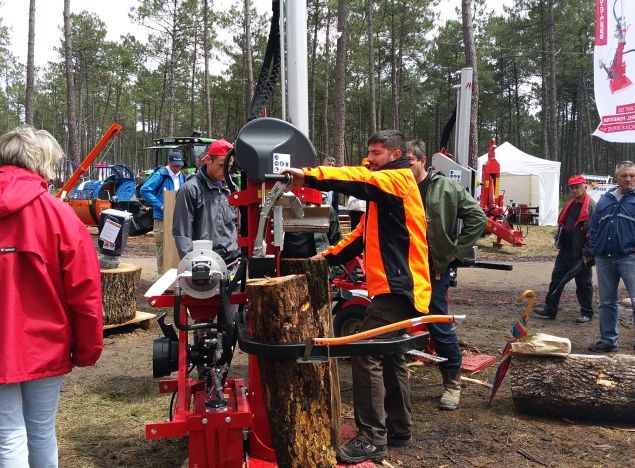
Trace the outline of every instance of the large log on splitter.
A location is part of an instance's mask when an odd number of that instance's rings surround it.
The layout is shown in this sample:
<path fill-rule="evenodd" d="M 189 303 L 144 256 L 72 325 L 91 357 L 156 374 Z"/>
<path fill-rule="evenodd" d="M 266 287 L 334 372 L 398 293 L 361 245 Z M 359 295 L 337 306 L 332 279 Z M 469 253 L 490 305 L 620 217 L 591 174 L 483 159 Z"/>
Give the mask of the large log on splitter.
<path fill-rule="evenodd" d="M 269 425 L 278 465 L 282 467 L 321 467 L 336 466 L 335 448 L 338 444 L 340 415 L 339 383 L 335 359 L 325 363 L 299 363 L 294 359 L 276 359 L 260 356 L 258 360 L 260 368 L 263 397 L 269 420 Z M 303 272 L 275 278 L 251 280 L 247 282 L 248 310 L 254 338 L 264 341 L 278 343 L 292 343 L 305 342 L 307 338 L 329 336 L 332 329 L 328 280 L 328 267 L 326 261 L 308 260 L 284 260 L 281 266 L 281 273 Z"/>
<path fill-rule="evenodd" d="M 513 356 L 510 372 L 512 397 L 514 404 L 519 411 L 530 414 L 561 418 L 565 417 L 579 419 L 624 422 L 635 422 L 635 356 L 617 354 L 600 356 L 572 354 L 565 358 L 537 357 L 527 357 Z"/>
<path fill-rule="evenodd" d="M 101 269 L 101 282 L 103 314 L 103 325 L 109 325 L 120 324 L 128 321 L 134 318 L 136 313 L 136 294 L 139 289 L 141 274 L 141 267 L 137 265 L 121 262 L 117 268 L 109 269 Z"/>

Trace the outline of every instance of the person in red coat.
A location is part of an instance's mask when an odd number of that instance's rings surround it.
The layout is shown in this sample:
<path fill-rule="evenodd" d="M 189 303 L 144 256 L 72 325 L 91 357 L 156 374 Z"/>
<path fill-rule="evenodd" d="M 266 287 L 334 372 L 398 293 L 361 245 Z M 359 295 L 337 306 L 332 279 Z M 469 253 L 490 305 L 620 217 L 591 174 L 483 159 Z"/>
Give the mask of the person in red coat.
<path fill-rule="evenodd" d="M 47 182 L 55 177 L 54 169 L 63 157 L 63 152 L 57 141 L 46 131 L 23 126 L 0 136 L 0 415 L 0 466 L 23 467 L 58 467 L 58 461 L 55 421 L 63 375 L 71 371 L 73 366 L 93 366 L 103 350 L 100 270 L 93 242 L 86 228 L 70 207 L 47 192 Z"/>

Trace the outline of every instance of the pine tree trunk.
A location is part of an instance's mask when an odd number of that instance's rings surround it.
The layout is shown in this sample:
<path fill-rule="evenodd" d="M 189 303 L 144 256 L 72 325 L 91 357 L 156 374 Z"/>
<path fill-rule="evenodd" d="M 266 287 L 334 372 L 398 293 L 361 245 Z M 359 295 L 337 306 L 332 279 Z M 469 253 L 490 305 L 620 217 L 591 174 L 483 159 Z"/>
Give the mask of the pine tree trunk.
<path fill-rule="evenodd" d="M 466 66 L 473 69 L 472 83 L 471 108 L 469 138 L 469 148 L 468 163 L 470 167 L 477 168 L 478 158 L 478 145 L 479 141 L 478 134 L 478 105 L 479 95 L 478 76 L 476 52 L 473 25 L 472 4 L 471 0 L 462 0 L 462 13 L 463 33 L 465 46 Z"/>
<path fill-rule="evenodd" d="M 548 103 L 548 116 L 547 120 L 549 128 L 550 159 L 556 161 L 560 161 L 559 152 L 558 117 L 556 73 L 555 42 L 555 21 L 556 11 L 559 3 L 553 0 L 549 0 L 548 5 L 547 40 L 548 68 L 548 83 L 547 81 L 548 91 L 547 95 Z"/>
<path fill-rule="evenodd" d="M 124 323 L 134 318 L 136 313 L 136 294 L 139 288 L 141 276 L 141 266 L 121 262 L 117 268 L 111 269 L 101 269 L 101 276 L 102 299 L 103 311 L 103 324 L 107 325 Z"/>
<path fill-rule="evenodd" d="M 326 39 L 325 37 L 324 66 L 324 84 L 322 120 L 322 134 L 323 138 L 322 143 L 322 151 L 329 155 L 330 153 L 329 124 L 329 90 L 330 56 L 330 36 L 331 10 L 327 7 L 326 37 Z"/>
<path fill-rule="evenodd" d="M 279 466 L 335 466 L 335 448 L 339 442 L 340 408 L 339 383 L 336 362 L 299 364 L 294 359 L 271 359 L 259 357 L 263 396 L 269 419 L 272 440 Z M 278 343 L 303 342 L 309 337 L 332 336 L 332 328 L 328 279 L 328 267 L 326 262 L 307 259 L 282 261 L 281 273 L 302 272 L 287 276 L 249 281 L 246 288 L 253 334 L 256 339 Z"/>
<path fill-rule="evenodd" d="M 35 13 L 36 9 L 35 0 L 30 0 L 29 11 L 28 49 L 27 58 L 26 83 L 25 96 L 25 123 L 28 125 L 33 125 L 33 113 L 34 91 L 34 78 L 35 74 L 34 57 L 35 31 Z"/>
<path fill-rule="evenodd" d="M 312 16 L 313 29 L 311 47 L 311 63 L 308 86 L 309 104 L 309 135 L 311 140 L 315 140 L 315 122 L 316 100 L 315 92 L 316 88 L 316 79 L 317 75 L 316 70 L 317 57 L 318 35 L 320 20 L 320 4 L 319 0 L 315 0 L 314 5 L 313 18 Z"/>
<path fill-rule="evenodd" d="M 70 4 L 70 0 L 64 0 L 64 25 L 65 47 L 65 67 L 67 87 L 67 108 L 68 130 L 68 155 L 69 159 L 78 163 L 80 162 L 79 155 L 79 135 L 77 119 L 75 111 L 75 86 L 73 66 L 71 21 Z"/>
<path fill-rule="evenodd" d="M 513 357 L 510 368 L 511 391 L 514 404 L 520 412 L 551 417 L 632 422 L 635 418 L 635 356 L 625 355 L 607 355 L 601 356 L 572 354 L 565 358 L 533 357 Z"/>
<path fill-rule="evenodd" d="M 253 81 L 254 83 L 253 72 L 252 45 L 251 30 L 251 4 L 250 0 L 244 0 L 244 59 L 244 110 L 243 114 L 247 119 L 250 105 L 253 95 Z"/>
<path fill-rule="evenodd" d="M 335 122 L 334 135 L 335 149 L 334 156 L 338 166 L 343 166 L 345 158 L 346 104 L 346 92 L 347 46 L 348 30 L 347 26 L 348 16 L 348 4 L 347 0 L 338 0 L 338 18 L 337 31 L 341 34 L 337 41 L 334 102 Z"/>
<path fill-rule="evenodd" d="M 369 98 L 369 133 L 370 135 L 374 134 L 377 130 L 376 105 L 375 76 L 375 63 L 373 39 L 373 4 L 372 0 L 367 0 L 366 5 L 367 27 L 368 53 L 368 68 L 369 72 L 368 76 Z"/>
<path fill-rule="evenodd" d="M 211 106 L 210 97 L 209 74 L 209 29 L 208 25 L 209 17 L 209 4 L 208 0 L 204 0 L 203 7 L 204 35 L 203 39 L 204 57 L 204 88 L 205 108 L 206 126 L 207 136 L 212 138 Z"/>

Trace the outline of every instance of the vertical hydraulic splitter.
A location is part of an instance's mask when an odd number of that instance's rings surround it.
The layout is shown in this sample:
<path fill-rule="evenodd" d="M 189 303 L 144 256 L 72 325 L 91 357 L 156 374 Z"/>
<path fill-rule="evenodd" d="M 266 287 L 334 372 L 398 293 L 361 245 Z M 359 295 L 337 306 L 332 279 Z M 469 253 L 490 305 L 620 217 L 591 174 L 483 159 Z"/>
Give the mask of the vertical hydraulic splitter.
<path fill-rule="evenodd" d="M 230 201 L 241 211 L 239 244 L 243 253 L 237 272 L 232 277 L 221 256 L 212 250 L 210 241 L 195 241 L 192 251 L 181 260 L 177 269 L 168 271 L 146 294 L 152 307 L 168 307 L 173 309 L 173 325 L 167 324 L 163 313 L 158 322 L 165 336 L 155 338 L 153 345 L 153 376 L 167 377 L 176 370 L 177 378 L 165 378 L 159 381 L 160 392 L 173 394 L 168 421 L 147 423 L 145 432 L 148 439 L 189 437 L 189 463 L 191 467 L 213 467 L 274 466 L 275 458 L 262 396 L 257 356 L 292 359 L 307 363 L 328 358 L 374 353 L 386 354 L 424 348 L 429 340 L 424 329 L 424 319 L 401 325 L 408 333 L 394 339 L 370 339 L 366 336 L 349 336 L 343 340 L 317 337 L 310 342 L 283 345 L 258 341 L 251 337 L 245 311 L 248 306 L 244 289 L 246 278 L 278 274 L 282 232 L 300 229 L 304 231 L 328 229 L 328 219 L 320 209 L 314 218 L 311 205 L 321 203 L 321 192 L 303 187 L 289 193 L 290 176 L 276 173 L 280 160 L 292 166 L 317 165 L 317 155 L 305 135 L 287 122 L 271 118 L 261 118 L 248 123 L 238 134 L 233 157 L 240 168 L 240 187 L 233 186 Z M 249 355 L 249 375 L 247 379 L 228 377 L 236 343 Z M 437 320 L 454 321 L 460 317 L 442 316 Z M 240 307 L 236 318 L 232 316 L 232 304 Z M 173 285 L 173 292 L 164 293 Z"/>

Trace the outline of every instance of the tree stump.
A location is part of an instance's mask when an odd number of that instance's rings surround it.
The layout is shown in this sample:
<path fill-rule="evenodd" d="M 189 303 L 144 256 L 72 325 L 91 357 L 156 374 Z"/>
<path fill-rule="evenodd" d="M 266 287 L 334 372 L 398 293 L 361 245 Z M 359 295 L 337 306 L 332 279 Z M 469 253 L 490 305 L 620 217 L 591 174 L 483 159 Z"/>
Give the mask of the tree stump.
<path fill-rule="evenodd" d="M 327 261 L 318 261 L 307 259 L 282 259 L 280 267 L 282 275 L 304 274 L 306 277 L 314 316 L 320 324 L 321 336 L 334 337 L 333 318 L 331 304 L 331 291 L 329 277 L 329 267 Z M 337 359 L 329 358 L 329 367 L 332 416 L 332 433 L 335 437 L 332 441 L 334 447 L 338 447 L 340 443 L 341 409 L 341 400 Z"/>
<path fill-rule="evenodd" d="M 335 448 L 338 444 L 340 412 L 339 384 L 335 362 L 299 364 L 293 359 L 271 359 L 262 356 L 258 358 L 263 388 L 263 399 L 267 410 L 272 439 L 278 465 L 282 467 L 336 466 Z M 283 262 L 280 271 L 301 270 L 304 274 L 248 281 L 246 289 L 253 334 L 256 339 L 279 343 L 303 342 L 310 337 L 330 336 L 331 318 L 328 282 L 328 267 L 325 261 L 305 260 L 292 260 Z"/>
<path fill-rule="evenodd" d="M 520 412 L 543 416 L 621 422 L 633 422 L 635 418 L 635 356 L 617 354 L 600 356 L 572 354 L 565 358 L 513 356 L 510 368 L 511 386 L 513 403 Z"/>
<path fill-rule="evenodd" d="M 136 294 L 139 287 L 141 276 L 141 266 L 121 262 L 117 268 L 109 269 L 101 269 L 101 280 L 103 315 L 103 324 L 107 325 L 124 323 L 134 318 L 136 313 Z"/>

